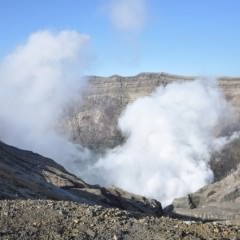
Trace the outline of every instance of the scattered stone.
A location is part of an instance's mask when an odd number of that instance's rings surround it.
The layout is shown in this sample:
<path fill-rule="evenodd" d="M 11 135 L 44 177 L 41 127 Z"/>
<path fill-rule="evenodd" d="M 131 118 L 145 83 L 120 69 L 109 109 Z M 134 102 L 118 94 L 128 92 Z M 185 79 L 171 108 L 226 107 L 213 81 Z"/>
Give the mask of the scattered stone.
<path fill-rule="evenodd" d="M 98 240 L 142 240 L 163 240 L 167 239 L 176 240 L 182 239 L 186 240 L 221 239 L 240 239 L 240 226 L 233 223 L 214 222 L 204 223 L 195 221 L 187 222 L 167 217 L 152 217 L 141 215 L 131 212 L 110 208 L 106 208 L 99 206 L 93 206 L 66 201 L 38 200 L 0 200 L 0 240 L 26 240 L 39 239 L 64 240 L 66 239 L 77 240 L 81 239 L 86 240 L 100 239 Z M 58 214 L 59 209 L 62 209 L 62 214 Z M 2 214 L 7 212 L 7 215 Z M 104 215 L 104 220 L 101 219 Z"/>

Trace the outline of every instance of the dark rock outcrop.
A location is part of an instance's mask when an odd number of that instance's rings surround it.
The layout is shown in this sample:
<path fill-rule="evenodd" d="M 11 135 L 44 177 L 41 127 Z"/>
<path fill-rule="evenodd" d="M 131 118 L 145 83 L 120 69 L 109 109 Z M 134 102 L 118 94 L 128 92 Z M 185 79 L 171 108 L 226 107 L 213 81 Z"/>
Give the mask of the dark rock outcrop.
<path fill-rule="evenodd" d="M 233 172 L 237 169 L 240 163 L 240 139 L 236 139 L 228 144 L 219 152 L 214 153 L 210 162 L 210 166 L 213 171 L 214 175 L 214 181 L 219 181 Z"/>
<path fill-rule="evenodd" d="M 240 166 L 235 171 L 223 179 L 212 184 L 207 185 L 196 192 L 185 197 L 181 198 L 175 199 L 172 205 L 172 213 L 179 216 L 187 217 L 191 217 L 199 219 L 212 220 L 233 220 L 240 219 Z"/>
<path fill-rule="evenodd" d="M 161 215 L 162 211 L 161 204 L 155 200 L 147 199 L 144 197 L 132 194 L 116 188 L 104 188 L 97 185 L 90 185 L 86 183 L 79 178 L 69 173 L 61 166 L 52 160 L 31 152 L 18 149 L 0 142 L 0 199 L 42 199 L 65 200 L 94 205 L 101 205 L 105 207 L 116 207 L 122 209 L 153 215 Z"/>

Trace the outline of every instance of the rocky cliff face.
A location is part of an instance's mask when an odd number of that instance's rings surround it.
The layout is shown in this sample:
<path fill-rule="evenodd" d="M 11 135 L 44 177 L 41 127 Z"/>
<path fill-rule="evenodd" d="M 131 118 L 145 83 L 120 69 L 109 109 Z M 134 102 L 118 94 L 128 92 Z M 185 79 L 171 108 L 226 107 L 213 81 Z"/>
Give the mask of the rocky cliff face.
<path fill-rule="evenodd" d="M 222 150 L 222 151 L 214 153 L 210 162 L 211 169 L 213 170 L 214 174 L 214 182 L 219 181 L 231 173 L 235 171 L 240 163 L 240 141 L 239 139 L 235 139 L 235 140 L 225 146 Z"/>
<path fill-rule="evenodd" d="M 126 105 L 139 97 L 148 95 L 154 91 L 158 86 L 163 85 L 163 86 L 176 81 L 186 81 L 193 80 L 194 77 L 181 76 L 177 75 L 172 75 L 164 73 L 142 73 L 132 77 L 124 77 L 116 75 L 109 77 L 89 77 L 89 87 L 84 91 L 82 99 L 70 109 L 68 109 L 67 118 L 65 122 L 66 131 L 70 134 L 74 142 L 93 149 L 101 150 L 115 146 L 120 143 L 123 139 L 117 128 L 117 124 L 119 116 L 126 106 Z M 218 82 L 228 100 L 235 106 L 238 112 L 240 112 L 240 79 L 236 78 L 223 78 Z"/>

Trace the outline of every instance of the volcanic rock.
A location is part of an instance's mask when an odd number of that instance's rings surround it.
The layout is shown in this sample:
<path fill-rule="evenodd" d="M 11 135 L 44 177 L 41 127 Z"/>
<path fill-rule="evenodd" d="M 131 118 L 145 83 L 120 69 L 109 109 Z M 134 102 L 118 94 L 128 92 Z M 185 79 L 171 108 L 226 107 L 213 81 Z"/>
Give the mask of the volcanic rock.
<path fill-rule="evenodd" d="M 239 226 L 233 223 L 213 222 L 206 223 L 191 221 L 183 221 L 166 217 L 157 218 L 152 216 L 146 216 L 117 209 L 105 208 L 98 206 L 92 206 L 63 201 L 37 200 L 18 200 L 12 201 L 0 200 L 0 239 L 5 240 L 28 240 L 37 239 L 60 240 L 70 239 L 75 240 L 90 240 L 94 239 L 101 240 L 165 240 L 167 239 L 176 240 L 182 239 L 187 240 L 223 239 L 228 240 L 240 239 L 240 230 Z"/>
<path fill-rule="evenodd" d="M 214 181 L 218 181 L 229 175 L 237 169 L 240 163 L 240 139 L 235 139 L 235 140 L 227 144 L 220 152 L 216 152 L 212 155 L 210 163 L 210 166 L 213 171 L 214 175 Z"/>
<path fill-rule="evenodd" d="M 221 180 L 214 183 L 206 186 L 202 188 L 196 192 L 182 198 L 175 199 L 172 205 L 172 213 L 178 216 L 186 217 L 190 217 L 198 219 L 219 220 L 235 220 L 240 221 L 240 166 L 235 171 Z"/>
<path fill-rule="evenodd" d="M 144 197 L 132 194 L 120 189 L 114 188 L 104 188 L 97 185 L 91 185 L 86 183 L 81 179 L 66 171 L 63 167 L 52 160 L 31 152 L 18 149 L 0 142 L 0 199 L 42 199 L 65 200 L 94 205 L 101 205 L 105 207 L 119 207 L 117 208 L 153 215 L 161 215 L 162 211 L 161 204 L 155 200 L 148 199 Z"/>
<path fill-rule="evenodd" d="M 65 122 L 64 126 L 66 130 L 71 136 L 73 141 L 91 149 L 99 151 L 103 150 L 107 148 L 111 148 L 119 144 L 124 140 L 117 128 L 117 123 L 120 115 L 124 108 L 131 102 L 142 96 L 150 95 L 155 88 L 160 85 L 165 85 L 171 82 L 188 80 L 193 79 L 188 77 L 182 78 L 178 78 L 174 75 L 153 73 L 143 73 L 133 77 L 124 77 L 116 75 L 109 77 L 101 77 L 93 76 L 89 77 L 89 84 L 83 93 L 81 99 L 78 103 L 74 103 L 74 106 L 68 110 L 68 114 L 64 116 L 65 118 Z"/>
<path fill-rule="evenodd" d="M 64 124 L 65 131 L 69 134 L 74 142 L 86 147 L 99 151 L 119 145 L 124 140 L 119 131 L 117 126 L 118 120 L 122 112 L 128 104 L 140 97 L 149 95 L 159 86 L 165 86 L 170 83 L 188 81 L 195 79 L 195 77 L 183 76 L 164 73 L 142 73 L 135 76 L 129 77 L 125 77 L 116 75 L 109 77 L 101 77 L 93 76 L 89 77 L 89 82 L 88 87 L 84 90 L 80 100 L 76 102 L 65 112 L 64 119 L 65 119 Z M 219 81 L 219 85 L 228 101 L 230 101 L 238 113 L 240 112 L 240 78 L 221 78 Z"/>

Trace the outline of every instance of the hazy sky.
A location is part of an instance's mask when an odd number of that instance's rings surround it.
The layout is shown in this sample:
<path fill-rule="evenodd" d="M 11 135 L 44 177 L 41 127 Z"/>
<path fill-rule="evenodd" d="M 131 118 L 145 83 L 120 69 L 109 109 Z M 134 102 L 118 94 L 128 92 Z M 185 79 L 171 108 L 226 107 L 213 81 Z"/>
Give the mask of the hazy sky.
<path fill-rule="evenodd" d="M 92 59 L 92 65 L 87 69 L 86 74 L 109 75 L 115 74 L 132 75 L 140 72 L 161 71 L 179 74 L 210 75 L 240 75 L 240 13 L 240 0 L 234 0 L 114 0 L 0 0 L 0 54 L 1 58 L 13 50 L 19 44 L 24 42 L 31 33 L 42 30 L 60 31 L 64 29 L 75 30 L 90 36 L 91 40 L 90 54 Z"/>

